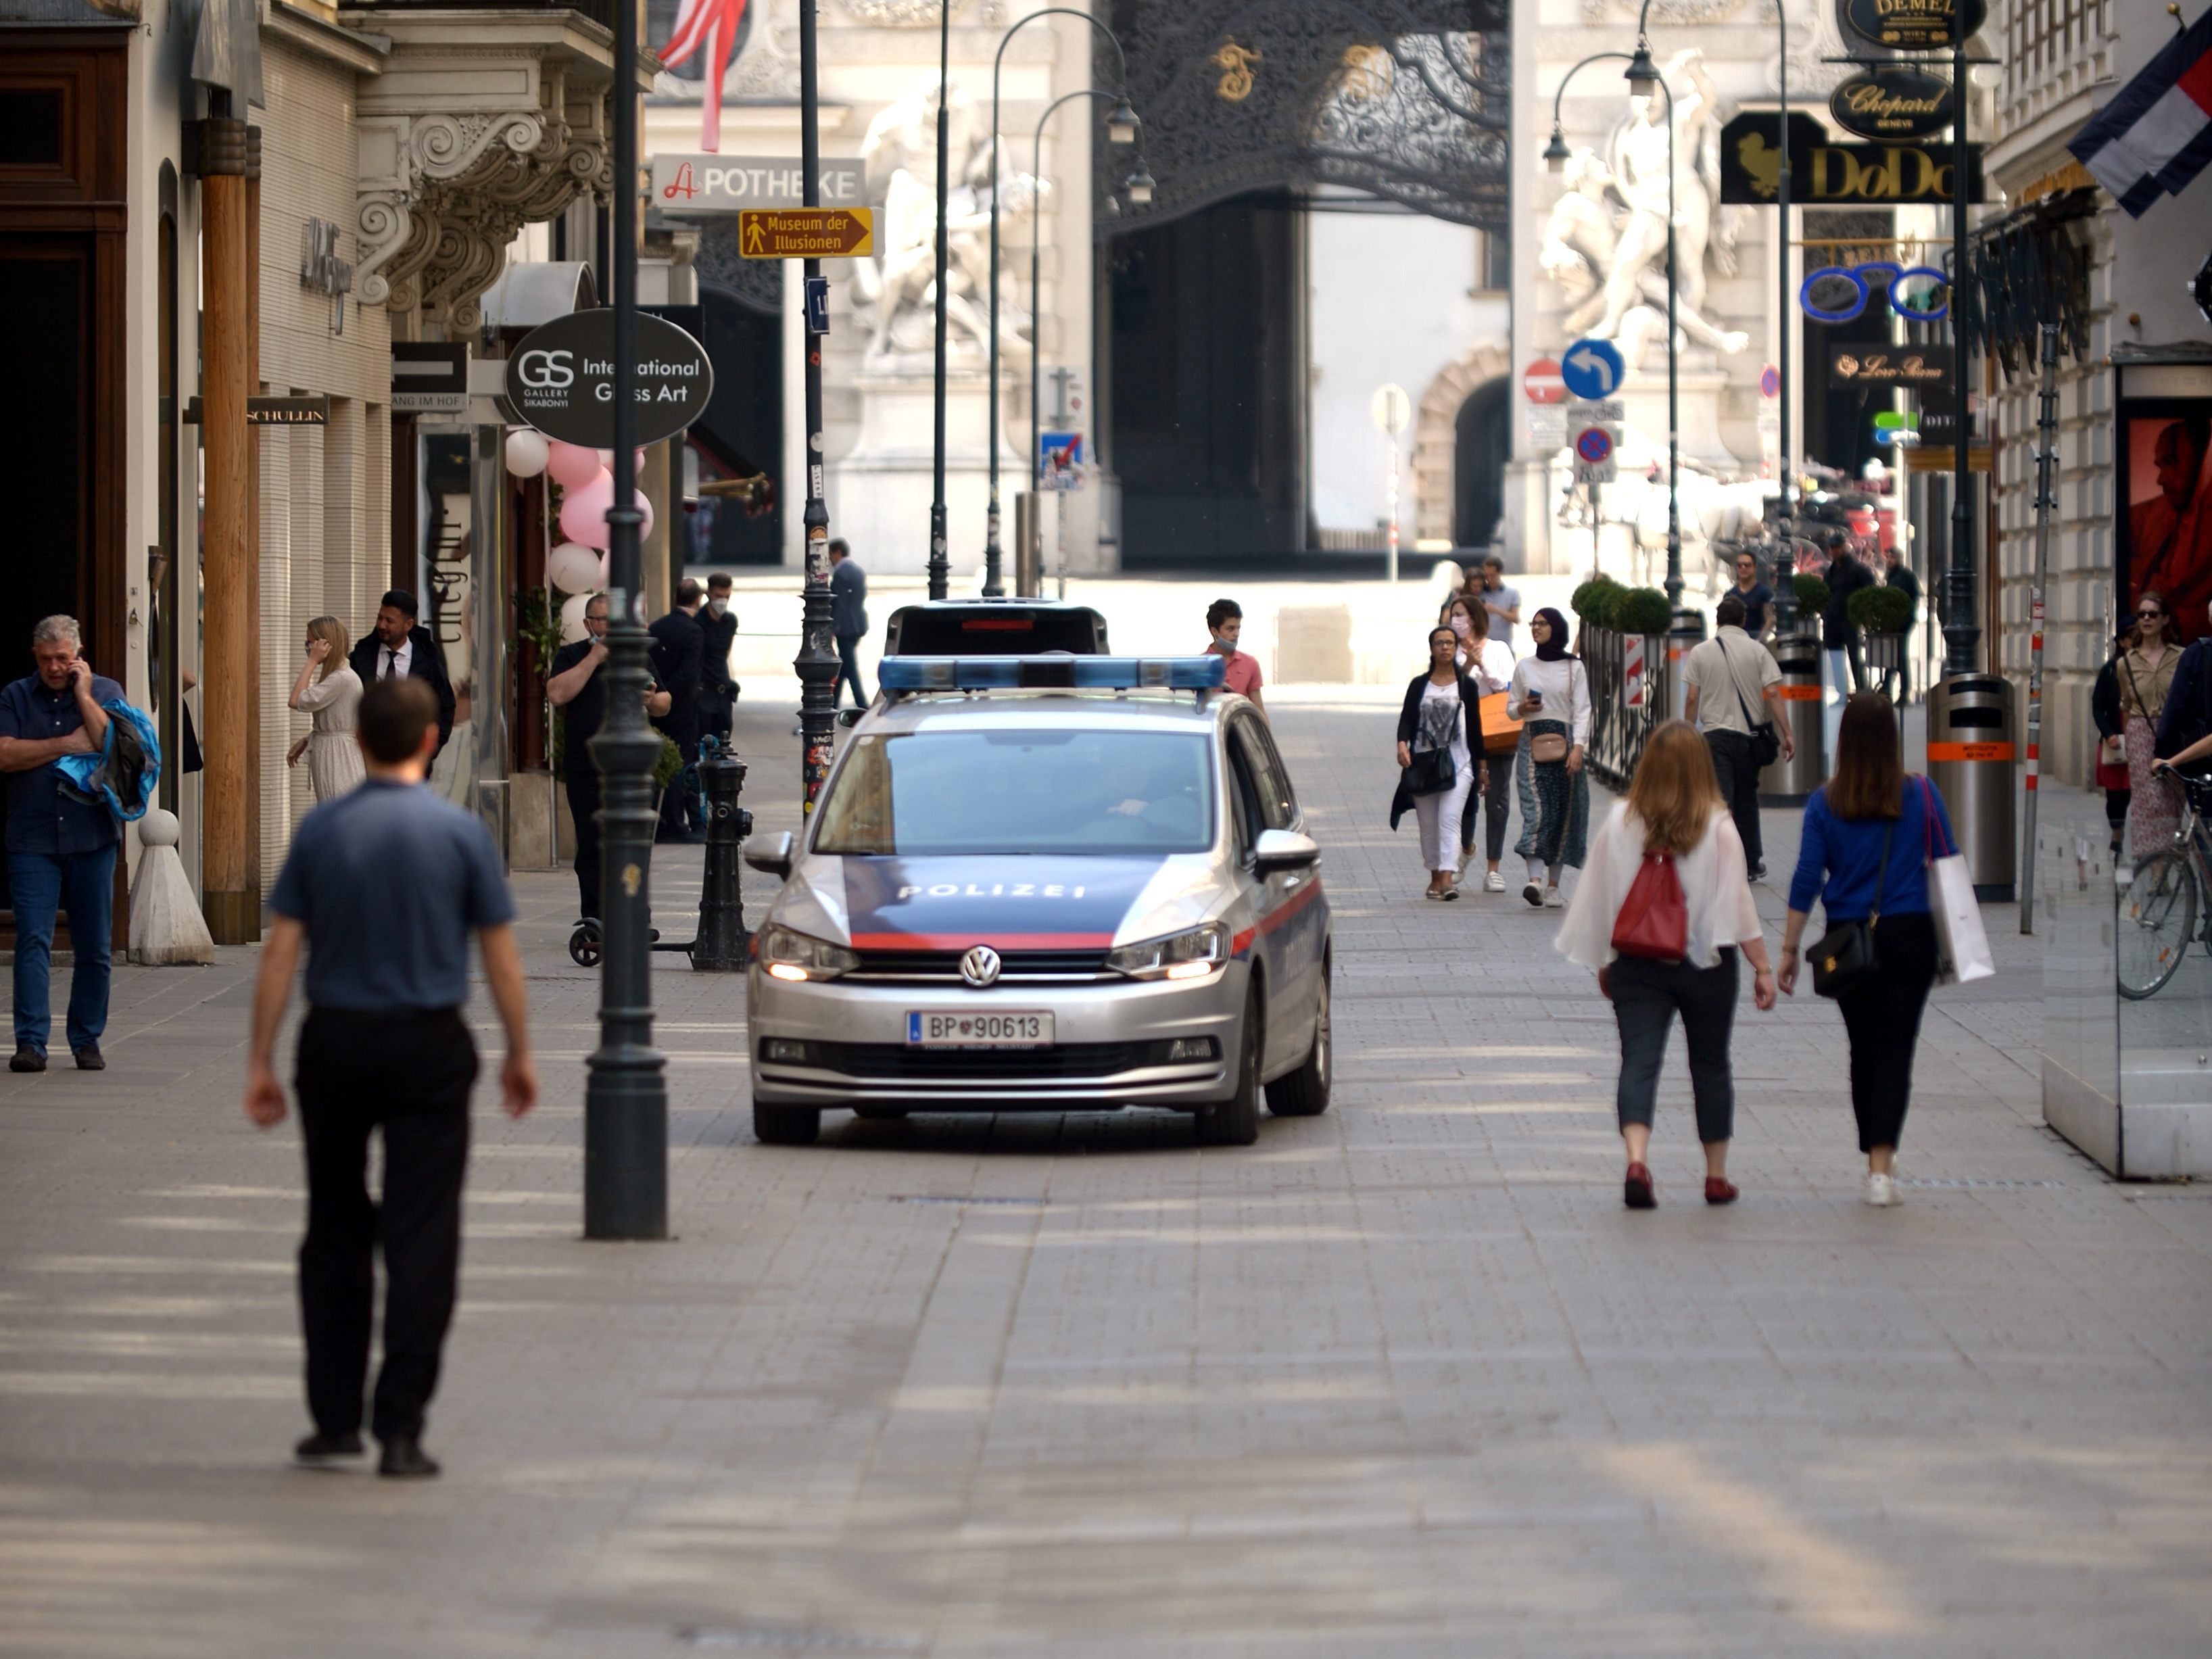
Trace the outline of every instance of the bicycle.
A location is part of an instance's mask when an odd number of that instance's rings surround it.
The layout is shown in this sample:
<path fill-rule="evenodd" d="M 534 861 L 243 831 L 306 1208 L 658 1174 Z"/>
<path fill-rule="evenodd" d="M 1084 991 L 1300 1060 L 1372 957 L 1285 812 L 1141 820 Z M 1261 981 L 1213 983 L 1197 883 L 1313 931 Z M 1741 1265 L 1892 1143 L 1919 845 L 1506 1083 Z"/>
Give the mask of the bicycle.
<path fill-rule="evenodd" d="M 2212 910 L 2203 902 L 2201 894 L 2212 891 L 2212 833 L 2205 821 L 2212 809 L 2212 778 L 2192 778 L 2160 765 L 2157 773 L 2180 781 L 2187 803 L 2172 845 L 2142 858 L 2120 902 L 2115 939 L 2116 977 L 2119 994 L 2129 1000 L 2143 1000 L 2165 988 L 2178 970 L 2191 941 L 2201 937 L 2212 950 Z M 2206 913 L 2200 930 L 2199 912 Z"/>

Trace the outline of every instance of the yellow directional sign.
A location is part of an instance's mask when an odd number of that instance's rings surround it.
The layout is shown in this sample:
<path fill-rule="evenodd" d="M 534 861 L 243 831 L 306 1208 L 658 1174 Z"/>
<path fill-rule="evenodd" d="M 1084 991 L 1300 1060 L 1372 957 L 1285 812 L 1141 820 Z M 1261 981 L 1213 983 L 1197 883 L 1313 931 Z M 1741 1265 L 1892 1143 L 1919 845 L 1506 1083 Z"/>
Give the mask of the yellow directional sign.
<path fill-rule="evenodd" d="M 746 258 L 777 259 L 841 258 L 872 253 L 872 210 L 866 208 L 746 209 L 738 212 L 740 252 Z"/>

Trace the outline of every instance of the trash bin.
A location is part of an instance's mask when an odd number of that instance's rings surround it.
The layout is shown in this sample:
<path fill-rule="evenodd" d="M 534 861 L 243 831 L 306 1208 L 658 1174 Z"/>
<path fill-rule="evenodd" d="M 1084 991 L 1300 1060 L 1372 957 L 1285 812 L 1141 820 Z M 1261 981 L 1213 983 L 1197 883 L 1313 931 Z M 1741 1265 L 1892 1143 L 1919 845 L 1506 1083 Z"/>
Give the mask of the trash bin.
<path fill-rule="evenodd" d="M 1977 896 L 1986 902 L 2011 902 L 2016 893 L 2015 802 L 2017 786 L 2017 699 L 2006 681 L 1996 676 L 1975 672 L 1942 679 L 1929 691 L 1927 701 L 1927 772 L 1946 802 L 1956 842 L 1966 859 Z"/>
<path fill-rule="evenodd" d="M 1706 622 L 1703 613 L 1686 605 L 1674 611 L 1669 631 L 1666 637 L 1668 703 L 1667 717 L 1679 719 L 1683 716 L 1687 695 L 1684 668 L 1689 653 L 1707 637 Z"/>
<path fill-rule="evenodd" d="M 1019 492 L 1015 498 L 1014 592 L 1019 598 L 1042 598 L 1042 580 L 1040 510 L 1041 497 L 1034 492 Z"/>
<path fill-rule="evenodd" d="M 1778 759 L 1760 773 L 1759 794 L 1762 805 L 1783 806 L 1802 805 L 1826 779 L 1828 770 L 1824 744 L 1820 647 L 1817 617 L 1809 622 L 1800 618 L 1788 633 L 1777 635 L 1771 647 L 1783 674 L 1776 698 L 1795 750 L 1793 755 Z"/>

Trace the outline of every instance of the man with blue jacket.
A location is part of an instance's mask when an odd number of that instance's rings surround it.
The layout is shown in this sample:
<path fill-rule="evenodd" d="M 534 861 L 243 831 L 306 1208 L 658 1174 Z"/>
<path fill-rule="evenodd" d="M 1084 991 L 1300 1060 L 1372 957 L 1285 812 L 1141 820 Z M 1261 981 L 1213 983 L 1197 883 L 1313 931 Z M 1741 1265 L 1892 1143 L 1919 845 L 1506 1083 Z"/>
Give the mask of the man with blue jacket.
<path fill-rule="evenodd" d="M 13 980 L 15 1051 L 9 1069 L 18 1073 L 45 1072 L 51 1028 L 49 982 L 52 945 L 58 909 L 69 913 L 75 962 L 66 1023 L 67 1039 L 79 1070 L 105 1069 L 99 1041 L 105 1030 L 110 990 L 113 881 L 121 827 L 111 808 L 64 793 L 58 760 L 66 755 L 101 753 L 111 720 L 102 703 L 124 699 L 123 687 L 94 672 L 81 657 L 81 630 L 75 618 L 58 614 L 38 622 L 32 635 L 35 673 L 0 688 L 0 775 L 5 778 L 7 812 L 5 846 L 16 938 Z"/>
<path fill-rule="evenodd" d="M 864 570 L 851 558 L 848 544 L 842 538 L 830 542 L 832 623 L 840 662 L 839 672 L 832 689 L 833 705 L 841 695 L 844 684 L 850 683 L 856 706 L 865 708 L 869 702 L 858 670 L 858 647 L 870 627 L 865 606 L 866 582 Z"/>

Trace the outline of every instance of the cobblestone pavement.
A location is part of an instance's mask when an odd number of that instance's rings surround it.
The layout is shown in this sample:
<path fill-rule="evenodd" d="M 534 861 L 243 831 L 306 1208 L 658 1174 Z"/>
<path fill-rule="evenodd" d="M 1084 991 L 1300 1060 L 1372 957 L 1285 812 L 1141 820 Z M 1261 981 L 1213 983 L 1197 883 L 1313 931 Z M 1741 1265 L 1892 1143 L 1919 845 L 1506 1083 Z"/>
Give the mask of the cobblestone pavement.
<path fill-rule="evenodd" d="M 1276 694 L 1276 722 L 1326 847 L 1340 967 L 1338 1106 L 1322 1119 L 1267 1122 L 1255 1148 L 1200 1152 L 1169 1116 L 830 1121 L 817 1148 L 763 1149 L 749 1136 L 738 984 L 659 959 L 672 1110 L 675 1243 L 613 1247 L 578 1242 L 580 1095 L 596 986 L 559 952 L 573 890 L 566 876 L 521 879 L 548 1103 L 520 1126 L 479 1107 L 460 1315 L 428 1437 L 447 1474 L 420 1486 L 286 1467 L 302 1417 L 290 1264 L 301 1209 L 295 1133 L 256 1134 L 238 1111 L 250 952 L 205 969 L 120 973 L 107 1073 L 0 1079 L 0 1652 L 54 1656 L 655 1656 L 710 1650 L 1369 1659 L 1478 1655 L 2202 1655 L 2212 1624 L 2212 1206 L 2205 1188 L 2112 1184 L 2039 1121 L 2035 946 L 1993 911 L 2000 977 L 1936 999 L 1922 1048 L 1899 1210 L 1863 1208 L 1834 1011 L 1808 996 L 1769 1018 L 1742 1011 L 1735 1207 L 1705 1207 L 1677 1041 L 1658 1125 L 1659 1212 L 1620 1207 L 1608 1012 L 1517 896 L 1425 905 L 1413 836 L 1384 829 L 1391 711 L 1370 694 Z M 788 708 L 746 704 L 751 800 L 767 829 L 791 822 Z M 680 933 L 698 855 L 680 853 L 659 874 L 663 920 Z M 1773 812 L 1770 863 L 1788 868 L 1790 818 Z"/>

